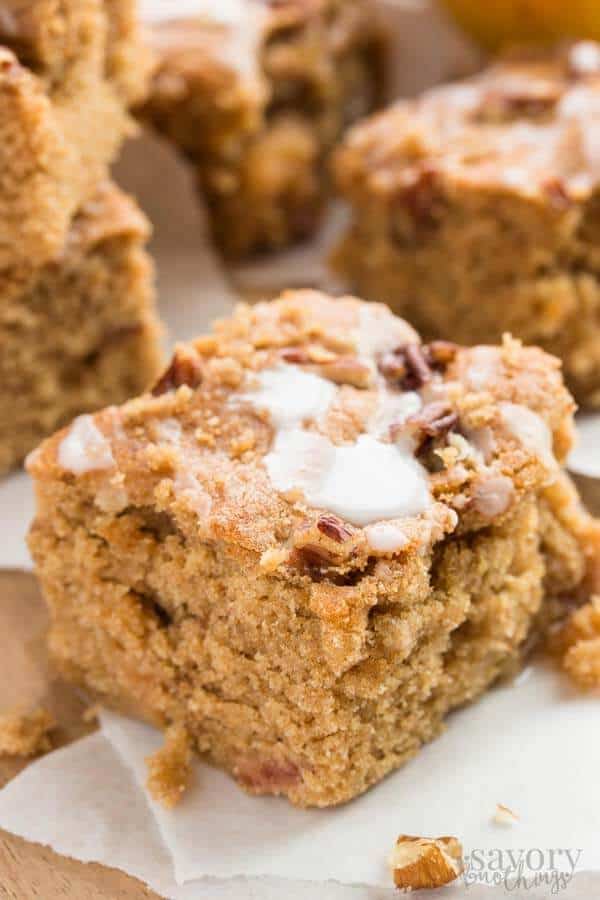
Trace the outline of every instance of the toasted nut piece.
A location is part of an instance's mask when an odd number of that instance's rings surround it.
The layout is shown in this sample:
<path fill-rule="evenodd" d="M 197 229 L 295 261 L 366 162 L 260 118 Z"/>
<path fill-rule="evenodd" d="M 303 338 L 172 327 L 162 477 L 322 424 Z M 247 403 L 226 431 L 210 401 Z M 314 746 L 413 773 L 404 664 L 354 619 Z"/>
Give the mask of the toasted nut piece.
<path fill-rule="evenodd" d="M 435 889 L 453 881 L 463 872 L 462 846 L 458 839 L 446 836 L 435 838 L 428 838 L 400 835 L 390 857 L 390 863 L 396 887 L 406 890 Z"/>
<path fill-rule="evenodd" d="M 336 516 L 329 514 L 322 514 L 317 523 L 317 529 L 331 539 L 338 543 L 342 543 L 352 536 L 352 531 L 340 520 Z"/>
<path fill-rule="evenodd" d="M 185 347 L 177 347 L 169 365 L 152 389 L 152 394 L 156 397 L 186 385 L 193 389 L 197 388 L 202 380 L 202 371 L 198 358 Z"/>
<path fill-rule="evenodd" d="M 519 819 L 519 816 L 506 806 L 500 803 L 496 804 L 496 809 L 493 820 L 496 824 L 509 826 L 518 823 Z"/>
<path fill-rule="evenodd" d="M 370 367 L 353 357 L 343 356 L 338 356 L 330 361 L 321 363 L 320 368 L 320 374 L 324 377 L 337 384 L 342 385 L 347 384 L 360 389 L 368 388 L 371 383 L 372 377 L 372 373 Z"/>

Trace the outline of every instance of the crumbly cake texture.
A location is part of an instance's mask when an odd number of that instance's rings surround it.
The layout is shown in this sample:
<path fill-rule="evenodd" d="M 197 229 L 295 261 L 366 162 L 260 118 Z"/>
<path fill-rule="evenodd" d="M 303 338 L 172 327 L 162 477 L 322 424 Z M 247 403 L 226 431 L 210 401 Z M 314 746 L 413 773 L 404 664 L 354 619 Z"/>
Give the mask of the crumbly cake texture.
<path fill-rule="evenodd" d="M 448 337 L 466 344 L 497 341 L 507 331 L 562 358 L 565 378 L 578 403 L 600 406 L 600 259 L 597 252 L 600 200 L 600 45 L 583 41 L 546 56 L 512 56 L 495 63 L 474 78 L 429 91 L 414 101 L 403 101 L 352 129 L 336 160 L 337 182 L 353 208 L 353 221 L 334 262 L 365 297 L 383 301 L 410 320 L 427 337 Z"/>
<path fill-rule="evenodd" d="M 152 29 L 152 41 L 158 60 L 149 99 L 139 113 L 193 160 L 203 192 L 211 209 L 211 219 L 217 242 L 230 256 L 282 246 L 311 233 L 316 227 L 325 192 L 325 159 L 346 125 L 373 109 L 380 90 L 383 48 L 373 0 L 290 0 L 270 5 L 257 0 L 239 0 L 239 18 L 219 21 L 216 5 L 201 19 L 159 22 Z"/>
<path fill-rule="evenodd" d="M 75 218 L 60 256 L 40 268 L 18 267 L 0 275 L 0 380 L 4 388 L 0 400 L 0 473 L 19 463 L 40 441 L 78 413 L 98 409 L 112 402 L 120 403 L 150 386 L 161 367 L 160 330 L 154 307 L 154 270 L 144 247 L 149 234 L 149 224 L 134 202 L 110 183 L 103 184 Z"/>
<path fill-rule="evenodd" d="M 5 0 L 0 11 L 0 270 L 16 264 L 42 265 L 60 252 L 72 218 L 78 208 L 91 197 L 133 124 L 125 107 L 142 98 L 150 72 L 149 56 L 137 25 L 133 0 L 35 0 L 26 4 L 20 0 Z"/>
<path fill-rule="evenodd" d="M 586 514 L 561 465 L 571 445 L 573 400 L 563 386 L 558 360 L 508 339 L 502 346 L 465 349 L 440 341 L 423 346 L 413 329 L 381 305 L 298 290 L 252 307 L 242 306 L 209 335 L 179 348 L 151 394 L 76 422 L 44 443 L 28 465 L 36 484 L 38 508 L 29 543 L 52 615 L 51 650 L 63 673 L 109 702 L 164 727 L 182 725 L 197 751 L 227 770 L 250 792 L 284 794 L 296 805 L 328 806 L 353 798 L 408 759 L 441 730 L 448 711 L 476 697 L 509 668 L 567 603 L 583 602 L 598 576 L 599 525 Z M 484 390 L 475 385 L 481 372 L 495 370 Z"/>
<path fill-rule="evenodd" d="M 573 612 L 563 627 L 551 637 L 550 648 L 560 656 L 563 669 L 580 688 L 599 691 L 600 687 L 600 596 L 594 596 L 590 602 Z"/>
<path fill-rule="evenodd" d="M 49 712 L 42 707 L 38 707 L 28 712 L 17 710 L 5 713 L 0 713 L 0 756 L 19 756 L 28 757 L 51 750 L 51 741 L 50 734 L 56 726 L 56 722 Z"/>

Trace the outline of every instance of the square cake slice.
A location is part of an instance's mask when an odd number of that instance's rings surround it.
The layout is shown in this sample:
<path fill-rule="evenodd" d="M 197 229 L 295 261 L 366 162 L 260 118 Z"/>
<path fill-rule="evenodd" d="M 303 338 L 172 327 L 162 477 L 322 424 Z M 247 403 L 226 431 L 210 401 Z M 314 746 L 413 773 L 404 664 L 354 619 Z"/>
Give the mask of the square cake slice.
<path fill-rule="evenodd" d="M 45 437 L 79 413 L 122 402 L 150 386 L 161 367 L 160 329 L 154 306 L 154 267 L 144 248 L 149 232 L 149 224 L 134 202 L 113 185 L 106 182 L 76 216 L 60 256 L 40 268 L 18 267 L 0 275 L 0 474 L 15 465 Z"/>
<path fill-rule="evenodd" d="M 150 73 L 149 54 L 137 24 L 134 0 L 35 0 L 26 4 L 19 0 L 4 0 L 0 13 L 0 271 L 15 264 L 41 265 L 61 251 L 73 215 L 92 195 L 133 125 L 126 108 L 143 97 Z"/>
<path fill-rule="evenodd" d="M 508 339 L 503 345 L 466 349 L 441 341 L 423 345 L 414 330 L 383 306 L 301 290 L 253 307 L 242 306 L 209 335 L 179 348 L 151 394 L 76 422 L 44 443 L 28 465 L 36 484 L 38 509 L 29 542 L 52 617 L 51 649 L 63 672 L 110 703 L 175 731 L 180 746 L 182 730 L 197 751 L 227 770 L 250 792 L 284 794 L 296 805 L 325 806 L 350 800 L 406 761 L 441 730 L 448 711 L 475 698 L 516 665 L 527 648 L 564 607 L 584 601 L 598 576 L 599 526 L 583 510 L 561 466 L 571 444 L 573 401 L 563 385 L 557 359 Z M 472 386 L 485 371 L 485 389 Z"/>
<path fill-rule="evenodd" d="M 158 62 L 148 101 L 139 112 L 192 160 L 212 213 L 211 219 L 217 242 L 231 256 L 282 246 L 310 234 L 316 226 L 325 191 L 325 159 L 346 126 L 373 109 L 381 86 L 382 43 L 373 0 L 287 0 L 271 5 L 258 0 L 236 0 L 220 10 L 218 4 L 198 4 L 207 13 L 201 18 L 157 22 L 150 31 Z"/>
<path fill-rule="evenodd" d="M 469 80 L 436 88 L 415 100 L 403 101 L 352 129 L 337 159 L 337 180 L 353 211 L 352 225 L 336 256 L 338 266 L 363 296 L 388 303 L 397 312 L 408 317 L 426 338 L 443 337 L 467 344 L 497 341 L 507 331 L 562 358 L 566 383 L 581 404 L 600 406 L 600 258 L 597 250 L 600 231 L 600 45 L 583 41 L 550 53 L 508 56 Z"/>

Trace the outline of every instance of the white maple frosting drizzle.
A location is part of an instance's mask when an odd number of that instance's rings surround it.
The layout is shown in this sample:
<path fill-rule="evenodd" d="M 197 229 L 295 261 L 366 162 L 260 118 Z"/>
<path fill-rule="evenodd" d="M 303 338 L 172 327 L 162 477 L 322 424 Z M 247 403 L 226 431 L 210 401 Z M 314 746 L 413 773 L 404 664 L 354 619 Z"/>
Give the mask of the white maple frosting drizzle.
<path fill-rule="evenodd" d="M 480 346 L 472 349 L 470 353 L 471 360 L 466 374 L 469 385 L 473 390 L 480 391 L 484 391 L 497 380 L 502 370 L 501 362 L 497 351 L 494 347 Z"/>
<path fill-rule="evenodd" d="M 400 393 L 390 391 L 384 387 L 380 392 L 378 407 L 369 424 L 369 432 L 379 437 L 388 437 L 391 425 L 401 425 L 411 416 L 419 412 L 423 404 L 420 395 L 412 390 Z"/>
<path fill-rule="evenodd" d="M 272 484 L 280 492 L 302 491 L 308 504 L 331 511 L 351 523 L 362 526 L 382 520 L 417 515 L 427 509 L 432 502 L 426 472 L 414 457 L 410 446 L 382 442 L 378 437 L 379 432 L 361 434 L 353 444 L 334 445 L 328 437 L 316 431 L 305 429 L 307 424 L 318 424 L 325 416 L 338 393 L 337 387 L 327 380 L 292 365 L 283 364 L 258 374 L 259 387 L 243 395 L 256 409 L 268 411 L 275 430 L 273 445 L 264 462 Z M 411 330 L 405 325 L 404 338 Z M 393 346 L 399 343 L 396 335 Z"/>
<path fill-rule="evenodd" d="M 62 440 L 58 449 L 57 461 L 62 468 L 75 474 L 84 474 L 91 471 L 106 470 L 112 468 L 115 464 L 110 443 L 103 433 L 97 427 L 91 415 L 81 415 L 74 420 L 67 434 Z"/>
<path fill-rule="evenodd" d="M 558 464 L 553 452 L 552 434 L 547 424 L 537 413 L 525 406 L 508 402 L 501 402 L 499 406 L 503 420 L 511 434 L 521 443 L 524 448 L 537 455 L 545 466 L 551 470 L 555 470 Z"/>
<path fill-rule="evenodd" d="M 366 526 L 365 533 L 370 546 L 373 550 L 378 551 L 383 553 L 396 552 L 402 549 L 409 543 L 409 539 L 402 529 L 396 524 L 392 522 L 381 521 Z"/>
<path fill-rule="evenodd" d="M 422 399 L 419 394 L 413 391 L 398 392 L 389 390 L 386 381 L 377 370 L 377 361 L 379 356 L 392 351 L 403 344 L 417 343 L 420 338 L 408 323 L 394 315 L 386 307 L 375 304 L 371 304 L 359 310 L 359 326 L 356 337 L 356 347 L 358 356 L 361 362 L 369 367 L 375 375 L 378 388 L 378 401 L 377 408 L 369 424 L 368 432 L 382 438 L 388 436 L 391 425 L 401 424 L 410 416 L 418 413 L 422 406 Z"/>
<path fill-rule="evenodd" d="M 419 342 L 418 336 L 412 327 L 406 322 L 391 313 L 387 307 L 376 304 L 371 304 L 360 308 L 359 315 L 359 325 L 356 338 L 357 353 L 362 362 L 375 366 L 377 356 L 396 349 L 400 345 Z"/>
<path fill-rule="evenodd" d="M 284 429 L 308 420 L 317 420 L 326 414 L 337 392 L 334 383 L 319 376 L 292 365 L 282 364 L 273 368 L 264 370 L 257 375 L 260 388 L 252 393 L 252 401 L 255 406 L 268 411 L 273 425 L 278 429 Z"/>
<path fill-rule="evenodd" d="M 297 428 L 278 432 L 273 448 L 264 461 L 273 485 L 282 492 L 301 488 L 309 505 L 333 512 L 352 524 L 363 526 L 381 520 L 417 515 L 427 509 L 430 504 L 429 488 L 424 470 L 410 452 L 394 444 L 384 443 L 368 434 L 361 434 L 354 444 L 335 446 L 324 436 Z"/>
<path fill-rule="evenodd" d="M 266 4 L 258 0 L 180 0 L 176 3 L 171 0 L 142 0 L 140 9 L 142 21 L 152 24 L 157 24 L 186 19 L 202 19 L 228 29 L 219 47 L 220 57 L 234 69 L 244 74 L 253 75 L 258 74 L 260 49 L 267 17 Z M 190 40 L 194 39 L 191 33 Z"/>

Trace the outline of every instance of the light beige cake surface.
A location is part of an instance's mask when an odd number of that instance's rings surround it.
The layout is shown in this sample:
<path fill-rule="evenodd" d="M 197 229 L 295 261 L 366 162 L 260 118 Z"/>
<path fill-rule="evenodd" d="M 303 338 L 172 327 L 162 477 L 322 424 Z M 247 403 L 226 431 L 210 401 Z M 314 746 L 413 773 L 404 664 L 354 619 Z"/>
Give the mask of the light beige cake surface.
<path fill-rule="evenodd" d="M 180 347 L 151 394 L 75 422 L 43 444 L 28 464 L 36 485 L 38 507 L 29 542 L 52 617 L 51 649 L 63 672 L 110 703 L 172 730 L 182 759 L 182 728 L 194 749 L 228 770 L 251 793 L 282 793 L 298 805 L 328 806 L 355 797 L 401 764 L 441 731 L 447 712 L 474 698 L 518 664 L 536 638 L 570 605 L 584 602 L 598 579 L 599 526 L 584 511 L 561 465 L 571 445 L 573 401 L 563 385 L 557 360 L 508 338 L 503 345 L 465 349 L 444 341 L 422 344 L 414 329 L 379 305 L 300 290 L 252 307 L 242 306 L 210 334 Z M 152 773 L 154 792 L 171 800 L 183 784 L 168 758 L 157 760 Z M 156 783 L 161 765 L 169 781 Z"/>
<path fill-rule="evenodd" d="M 199 3 L 202 16 L 156 22 L 152 29 L 152 44 L 158 60 L 149 99 L 139 114 L 185 153 L 195 165 L 200 185 L 211 209 L 211 221 L 218 244 L 233 257 L 281 246 L 314 232 L 326 192 L 325 159 L 347 125 L 372 109 L 379 95 L 383 57 L 381 33 L 373 0 L 288 0 L 275 4 L 246 0 L 222 6 Z"/>
<path fill-rule="evenodd" d="M 150 231 L 150 225 L 133 200 L 109 183 L 102 184 L 75 217 L 59 257 L 39 268 L 17 267 L 0 274 L 0 379 L 4 388 L 0 400 L 0 474 L 15 466 L 43 439 L 75 415 L 128 399 L 148 387 L 156 377 L 162 362 L 160 343 L 161 329 L 154 306 L 154 268 L 145 248 Z"/>
<path fill-rule="evenodd" d="M 151 68 L 148 52 L 142 41 L 133 0 L 35 0 L 26 4 L 19 0 L 5 0 L 0 11 L 0 271 L 18 264 L 42 265 L 61 251 L 72 218 L 79 207 L 91 197 L 98 183 L 107 177 L 107 169 L 133 125 L 126 108 L 143 97 Z"/>
<path fill-rule="evenodd" d="M 505 330 L 562 358 L 565 378 L 579 403 L 600 404 L 600 274 L 598 253 L 600 177 L 600 45 L 585 41 L 557 49 L 554 53 L 517 54 L 501 59 L 471 79 L 433 89 L 414 100 L 400 102 L 352 130 L 336 162 L 338 184 L 353 208 L 353 222 L 336 256 L 337 264 L 367 299 L 383 300 L 407 317 L 429 337 L 441 336 L 469 344 L 499 340 Z"/>

